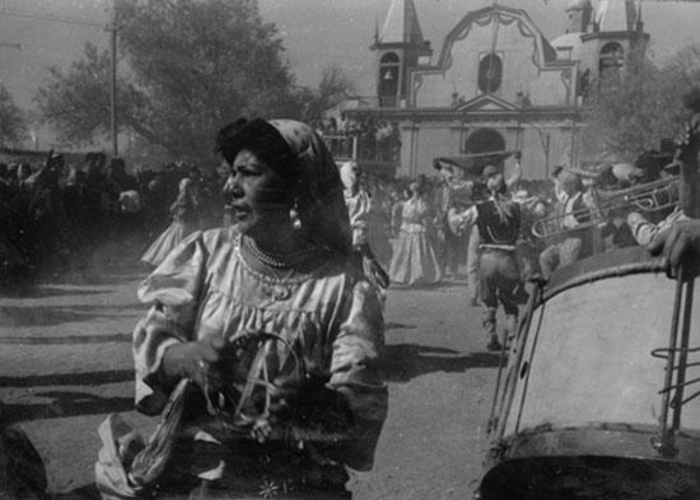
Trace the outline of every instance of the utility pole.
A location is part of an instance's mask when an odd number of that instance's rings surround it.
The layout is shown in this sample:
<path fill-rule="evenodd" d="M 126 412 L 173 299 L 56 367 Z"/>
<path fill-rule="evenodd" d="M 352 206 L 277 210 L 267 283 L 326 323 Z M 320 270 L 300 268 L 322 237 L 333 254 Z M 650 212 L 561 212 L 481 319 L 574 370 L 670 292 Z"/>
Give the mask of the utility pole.
<path fill-rule="evenodd" d="M 111 44 L 111 72 L 110 95 L 110 124 L 112 143 L 112 153 L 114 157 L 118 156 L 118 137 L 117 114 L 117 34 L 118 30 L 117 26 L 116 11 L 114 0 L 112 7 L 112 12 L 110 24 L 106 29 L 110 32 Z"/>
<path fill-rule="evenodd" d="M 117 97 L 116 93 L 117 71 L 117 34 L 116 9 L 115 2 L 118 0 L 112 0 L 112 10 L 110 22 L 106 27 L 101 23 L 92 20 L 74 17 L 23 11 L 0 6 L 0 14 L 18 17 L 58 22 L 103 28 L 111 34 L 111 71 L 110 94 L 110 124 L 112 139 L 112 143 L 113 155 L 118 156 L 117 121 Z M 5 46 L 21 50 L 20 44 L 4 44 L 0 43 L 0 47 Z"/>

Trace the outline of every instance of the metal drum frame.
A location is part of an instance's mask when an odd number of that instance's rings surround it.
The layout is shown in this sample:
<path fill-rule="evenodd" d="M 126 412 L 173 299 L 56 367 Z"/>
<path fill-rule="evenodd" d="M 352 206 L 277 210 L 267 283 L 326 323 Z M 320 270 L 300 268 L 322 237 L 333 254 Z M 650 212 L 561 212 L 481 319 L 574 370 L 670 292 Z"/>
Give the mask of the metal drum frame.
<path fill-rule="evenodd" d="M 659 413 L 657 425 L 640 425 L 635 422 L 599 422 L 594 425 L 553 425 L 545 421 L 535 426 L 520 427 L 521 414 L 527 398 L 534 353 L 544 315 L 544 308 L 550 300 L 577 287 L 586 287 L 605 279 L 663 272 L 661 260 L 649 258 L 644 248 L 633 247 L 593 256 L 556 271 L 549 283 L 536 282 L 519 329 L 508 354 L 508 361 L 499 372 L 489 424 L 490 447 L 485 461 L 486 471 L 481 483 L 480 496 L 486 500 L 534 500 L 576 498 L 627 498 L 618 491 L 609 497 L 601 492 L 602 477 L 619 482 L 638 475 L 643 479 L 640 484 L 655 478 L 661 489 L 696 488 L 697 497 L 671 496 L 667 498 L 700 498 L 700 420 L 691 427 L 681 425 L 684 406 L 700 397 L 700 377 L 688 377 L 688 368 L 700 366 L 700 345 L 691 345 L 691 319 L 695 276 L 677 280 L 666 344 L 649 351 L 649 365 L 665 359 L 664 376 L 658 380 Z M 628 497 L 635 498 L 665 498 L 659 491 L 638 491 Z M 530 357 L 526 356 L 526 345 L 531 349 Z"/>

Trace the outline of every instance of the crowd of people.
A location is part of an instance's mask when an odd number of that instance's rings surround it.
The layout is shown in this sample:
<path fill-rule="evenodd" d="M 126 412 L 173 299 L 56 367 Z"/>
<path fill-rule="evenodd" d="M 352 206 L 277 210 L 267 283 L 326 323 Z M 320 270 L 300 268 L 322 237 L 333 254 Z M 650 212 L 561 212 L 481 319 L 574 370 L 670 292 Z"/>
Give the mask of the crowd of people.
<path fill-rule="evenodd" d="M 371 159 L 375 161 L 391 163 L 398 161 L 401 144 L 398 131 L 392 124 L 385 120 L 376 120 L 373 116 L 369 115 L 363 119 L 356 120 L 348 118 L 344 113 L 338 117 L 330 116 L 319 123 L 315 131 L 323 138 L 334 157 L 339 158 L 350 158 L 355 157 L 363 159 Z"/>
<path fill-rule="evenodd" d="M 648 185 L 678 173 L 664 167 L 671 157 L 652 152 L 643 153 L 633 164 L 610 165 L 595 171 L 558 166 L 550 179 L 538 182 L 523 180 L 519 151 L 508 160 L 471 171 L 445 161 L 434 161 L 435 176 L 393 180 L 361 169 L 355 161 L 339 167 L 352 226 L 354 246 L 364 258 L 367 272 L 384 292 L 391 286 L 420 287 L 437 285 L 448 277 L 457 278 L 465 274 L 470 305 L 488 304 L 485 325 L 493 325 L 494 298 L 507 296 L 501 290 L 493 290 L 483 279 L 490 264 L 483 262 L 506 247 L 514 259 L 505 279 L 515 298 L 506 308 L 511 312 L 522 302 L 528 280 L 539 275 L 547 280 L 556 269 L 606 249 L 649 243 L 648 218 L 654 224 L 670 211 L 636 211 L 630 203 L 623 209 L 624 194 L 635 185 Z M 237 223 L 231 211 L 231 176 L 217 169 L 208 174 L 194 165 L 172 164 L 158 170 L 134 169 L 130 174 L 124 161 L 98 152 L 85 154 L 83 164 L 67 164 L 62 154 L 52 154 L 40 164 L 0 164 L 1 280 L 8 285 L 62 272 L 78 279 L 89 277 L 95 266 L 91 259 L 99 245 L 114 240 L 132 248 L 142 262 L 155 269 L 191 232 Z M 489 348 L 497 349 L 507 341 L 494 335 L 495 327 L 487 326 Z M 475 216 L 474 211 L 506 197 L 509 205 L 497 201 L 490 215 Z M 496 219 L 506 219 L 517 208 L 512 229 L 497 228 Z M 500 174 L 502 185 L 496 192 L 489 187 L 490 178 Z M 495 230 L 509 233 L 506 244 L 494 240 Z M 665 184 L 658 188 L 667 199 L 675 196 Z M 509 325 L 514 322 L 514 314 L 507 313 Z M 491 219 L 487 228 L 482 221 Z"/>
<path fill-rule="evenodd" d="M 196 213 L 193 225 L 199 228 L 213 227 L 220 224 L 223 207 L 220 177 L 216 173 L 207 175 L 196 166 L 173 163 L 158 169 L 129 169 L 124 160 L 116 156 L 109 160 L 103 152 L 91 152 L 84 155 L 79 162 L 68 162 L 63 154 L 50 153 L 39 162 L 0 164 L 0 282 L 8 289 L 40 279 L 88 280 L 106 269 L 98 268 L 106 262 L 96 263 L 92 261 L 97 250 L 103 245 L 119 242 L 121 250 L 143 251 L 171 221 L 171 204 L 177 199 L 178 187 L 182 180 L 188 179 L 192 200 L 198 200 L 196 209 L 186 211 Z M 183 217 L 182 209 L 177 209 L 178 216 Z"/>
<path fill-rule="evenodd" d="M 487 350 L 504 351 L 515 332 L 520 307 L 527 299 L 529 278 L 549 279 L 557 269 L 598 252 L 636 244 L 652 244 L 663 227 L 683 218 L 673 207 L 677 163 L 660 154 L 644 154 L 631 166 L 612 165 L 597 172 L 558 166 L 552 178 L 540 183 L 523 180 L 519 151 L 504 163 L 485 164 L 469 171 L 454 163 L 436 160 L 434 177 L 387 179 L 364 171 L 356 161 L 337 164 L 320 133 L 296 120 L 239 120 L 221 130 L 215 140 L 225 168 L 208 175 L 193 165 L 178 165 L 129 173 L 124 160 L 90 152 L 82 165 L 67 165 L 64 156 L 49 154 L 43 164 L 0 166 L 2 279 L 11 282 L 66 269 L 85 272 L 95 249 L 104 241 L 133 242 L 136 259 L 150 266 L 151 274 L 139 285 L 138 296 L 149 309 L 135 329 L 133 339 L 137 410 L 147 415 L 161 415 L 160 425 L 146 442 L 116 415 L 110 415 L 98 430 L 104 445 L 96 465 L 96 481 L 103 499 L 145 497 L 164 487 L 190 488 L 195 498 L 206 499 L 212 487 L 250 488 L 261 477 L 275 477 L 275 483 L 296 491 L 319 489 L 343 492 L 351 472 L 371 470 L 378 438 L 387 415 L 388 393 L 382 370 L 385 301 L 389 287 L 430 287 L 465 270 L 470 302 L 482 307 Z M 655 194 L 669 199 L 658 209 L 635 197 L 634 187 L 666 180 Z M 656 248 L 676 262 L 700 231 L 689 226 L 690 236 L 676 236 L 678 251 Z M 502 306 L 506 325 L 498 329 L 496 319 Z"/>
<path fill-rule="evenodd" d="M 515 330 L 518 308 L 527 300 L 529 283 L 533 279 L 549 280 L 555 270 L 597 253 L 634 245 L 647 245 L 659 230 L 658 222 L 670 214 L 667 224 L 675 220 L 672 213 L 677 199 L 677 166 L 668 154 L 645 152 L 630 164 L 605 165 L 594 171 L 563 166 L 555 168 L 551 179 L 540 182 L 522 180 L 521 154 L 517 151 L 506 164 L 490 164 L 469 172 L 457 164 L 436 160 L 434 166 L 439 176 L 381 182 L 365 175 L 363 189 L 367 190 L 363 220 L 370 249 L 375 251 L 379 263 L 387 270 L 391 285 L 409 287 L 435 286 L 449 276 L 456 279 L 465 271 L 471 305 L 483 307 L 487 347 L 491 350 L 501 350 Z M 505 309 L 506 327 L 498 332 L 495 321 L 498 306 Z"/>

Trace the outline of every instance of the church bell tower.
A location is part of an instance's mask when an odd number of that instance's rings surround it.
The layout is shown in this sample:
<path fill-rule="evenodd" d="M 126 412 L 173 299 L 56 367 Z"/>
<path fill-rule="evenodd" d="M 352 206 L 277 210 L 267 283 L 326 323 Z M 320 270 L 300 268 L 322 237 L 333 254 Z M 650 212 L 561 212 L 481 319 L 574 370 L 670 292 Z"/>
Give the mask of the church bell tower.
<path fill-rule="evenodd" d="M 643 53 L 648 43 L 650 35 L 644 32 L 644 26 L 642 20 L 642 0 L 600 0 L 592 24 L 592 30 L 581 37 L 584 44 L 584 52 L 587 56 L 582 63 L 581 69 L 588 69 L 592 76 L 601 79 L 612 79 L 616 80 L 622 77 L 629 57 L 636 52 Z"/>
<path fill-rule="evenodd" d="M 370 48 L 376 53 L 376 86 L 380 108 L 392 108 L 401 107 L 408 94 L 408 71 L 419 64 L 420 59 L 433 54 L 429 42 L 424 40 L 421 29 L 416 8 L 413 0 L 393 0 L 381 31 L 377 27 L 374 42 Z"/>

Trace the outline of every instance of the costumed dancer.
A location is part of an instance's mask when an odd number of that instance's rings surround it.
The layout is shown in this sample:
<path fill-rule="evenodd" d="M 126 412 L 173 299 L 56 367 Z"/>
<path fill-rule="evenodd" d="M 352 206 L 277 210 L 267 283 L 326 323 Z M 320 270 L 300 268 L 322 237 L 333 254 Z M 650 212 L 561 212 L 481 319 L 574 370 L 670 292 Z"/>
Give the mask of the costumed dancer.
<path fill-rule="evenodd" d="M 340 174 L 344 189 L 344 199 L 349 215 L 353 239 L 353 249 L 369 280 L 382 290 L 386 290 L 389 285 L 389 277 L 378 262 L 370 246 L 369 241 L 370 218 L 372 214 L 372 201 L 368 192 L 360 186 L 361 169 L 356 162 L 351 161 L 343 164 L 340 169 Z"/>
<path fill-rule="evenodd" d="M 521 277 L 516 252 L 516 245 L 519 235 L 521 219 L 520 206 L 509 196 L 506 182 L 502 173 L 492 166 L 486 166 L 482 174 L 491 197 L 488 201 L 476 204 L 461 214 L 453 214 L 454 220 L 450 223 L 458 228 L 476 224 L 479 236 L 479 253 L 480 297 L 483 308 L 482 326 L 488 339 L 487 349 L 494 351 L 501 350 L 510 336 L 514 335 L 518 317 L 519 295 L 522 289 Z M 496 314 L 500 303 L 504 307 L 506 326 L 504 333 L 500 337 L 497 331 Z"/>
<path fill-rule="evenodd" d="M 179 193 L 175 202 L 171 205 L 170 210 L 173 220 L 171 224 L 154 242 L 144 254 L 141 260 L 153 266 L 159 266 L 171 251 L 181 243 L 186 237 L 199 228 L 198 201 L 196 197 L 193 183 L 190 178 L 183 178 L 179 184 Z"/>
<path fill-rule="evenodd" d="M 442 271 L 432 243 L 427 233 L 427 226 L 430 221 L 430 211 L 419 182 L 412 182 L 408 189 L 409 198 L 401 204 L 400 212 L 401 222 L 398 236 L 394 243 L 394 249 L 389 274 L 391 282 L 412 286 L 423 286 L 436 284 L 442 280 Z"/>

